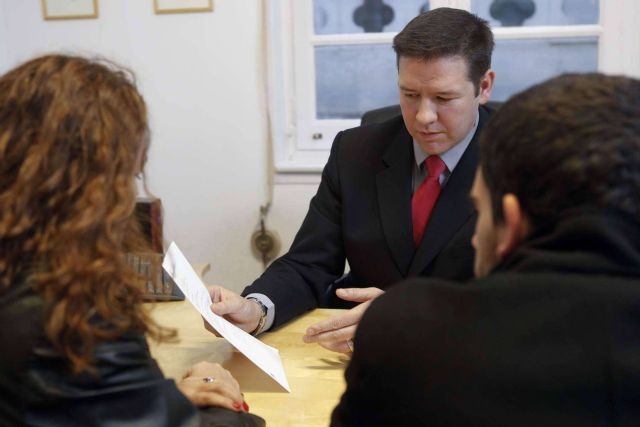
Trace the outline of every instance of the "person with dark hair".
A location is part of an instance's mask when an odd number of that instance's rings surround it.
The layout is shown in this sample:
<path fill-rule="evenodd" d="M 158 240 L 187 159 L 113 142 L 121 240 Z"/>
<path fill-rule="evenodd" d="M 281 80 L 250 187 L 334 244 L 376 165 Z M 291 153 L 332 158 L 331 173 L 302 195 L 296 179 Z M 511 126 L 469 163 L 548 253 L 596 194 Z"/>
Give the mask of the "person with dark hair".
<path fill-rule="evenodd" d="M 143 281 L 127 266 L 125 253 L 146 250 L 134 213 L 136 194 L 135 176 L 143 172 L 149 140 L 146 106 L 133 81 L 133 75 L 107 61 L 63 55 L 47 55 L 28 61 L 0 77 L 0 349 L 0 425 L 59 426 L 143 425 L 164 426 L 263 425 L 261 418 L 242 412 L 246 409 L 237 381 L 219 365 L 205 362 L 194 365 L 177 384 L 165 378 L 150 354 L 144 334 L 160 340 L 175 338 L 175 331 L 157 325 L 143 308 Z"/>
<path fill-rule="evenodd" d="M 476 252 L 474 269 L 477 279 L 465 286 L 438 279 L 409 279 L 375 300 L 362 319 L 355 338 L 355 351 L 346 373 L 347 389 L 332 416 L 332 426 L 609 426 L 640 426 L 640 80 L 593 74 L 559 76 L 514 96 L 492 117 L 483 130 L 480 145 L 481 162 L 470 194 L 479 212 L 473 242 Z"/>
<path fill-rule="evenodd" d="M 319 306 L 352 308 L 347 312 L 310 326 L 303 339 L 337 352 L 349 352 L 358 322 L 371 301 L 394 283 L 407 277 L 430 276 L 464 281 L 472 276 L 473 251 L 469 242 L 476 216 L 468 196 L 477 164 L 477 136 L 491 112 L 484 105 L 490 98 L 495 75 L 490 66 L 494 41 L 487 22 L 461 9 L 439 8 L 417 16 L 395 37 L 393 45 L 397 55 L 398 81 L 402 114 L 382 123 L 345 130 L 336 136 L 316 195 L 288 253 L 273 262 L 260 278 L 238 295 L 219 286 L 211 286 L 212 310 L 247 331 L 256 334 L 282 324 L 306 311 Z M 344 276 L 346 259 L 351 270 Z"/>

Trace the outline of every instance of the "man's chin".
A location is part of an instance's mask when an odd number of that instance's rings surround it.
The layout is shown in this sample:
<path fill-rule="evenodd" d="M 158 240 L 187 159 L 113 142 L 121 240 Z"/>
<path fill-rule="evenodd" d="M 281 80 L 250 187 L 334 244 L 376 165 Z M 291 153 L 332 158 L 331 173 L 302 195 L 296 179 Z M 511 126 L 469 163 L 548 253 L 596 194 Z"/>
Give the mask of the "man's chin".
<path fill-rule="evenodd" d="M 429 155 L 439 155 L 445 152 L 451 148 L 454 144 L 449 141 L 438 138 L 420 138 L 417 142 L 423 151 Z"/>

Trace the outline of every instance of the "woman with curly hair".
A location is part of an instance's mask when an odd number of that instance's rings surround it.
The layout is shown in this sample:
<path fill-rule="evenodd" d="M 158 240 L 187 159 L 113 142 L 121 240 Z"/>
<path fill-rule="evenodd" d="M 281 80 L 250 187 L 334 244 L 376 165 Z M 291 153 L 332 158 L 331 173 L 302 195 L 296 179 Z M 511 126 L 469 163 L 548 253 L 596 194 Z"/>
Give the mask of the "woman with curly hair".
<path fill-rule="evenodd" d="M 243 412 L 245 405 L 236 380 L 219 365 L 203 362 L 192 367 L 178 384 L 164 378 L 148 349 L 144 334 L 160 340 L 173 338 L 176 332 L 156 325 L 142 308 L 143 290 L 139 278 L 128 268 L 124 254 L 144 250 L 143 240 L 133 215 L 136 193 L 135 176 L 142 173 L 149 141 L 146 106 L 130 74 L 108 62 L 63 55 L 49 55 L 29 61 L 0 77 L 0 383 L 0 425 L 149 425 L 158 426 L 215 425 L 223 418 L 225 425 L 258 425 L 262 420 Z"/>

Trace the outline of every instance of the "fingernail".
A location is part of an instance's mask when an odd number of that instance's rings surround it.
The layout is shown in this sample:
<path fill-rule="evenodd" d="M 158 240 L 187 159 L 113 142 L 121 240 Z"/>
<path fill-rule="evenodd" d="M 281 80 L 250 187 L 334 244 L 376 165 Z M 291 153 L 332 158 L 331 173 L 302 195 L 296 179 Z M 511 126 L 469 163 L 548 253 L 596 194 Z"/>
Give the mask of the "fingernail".
<path fill-rule="evenodd" d="M 235 409 L 239 411 L 241 409 L 242 405 L 239 403 L 233 403 L 234 410 Z"/>
<path fill-rule="evenodd" d="M 247 412 L 249 411 L 249 407 L 247 403 L 245 402 L 243 402 L 243 405 L 242 403 L 244 411 Z"/>

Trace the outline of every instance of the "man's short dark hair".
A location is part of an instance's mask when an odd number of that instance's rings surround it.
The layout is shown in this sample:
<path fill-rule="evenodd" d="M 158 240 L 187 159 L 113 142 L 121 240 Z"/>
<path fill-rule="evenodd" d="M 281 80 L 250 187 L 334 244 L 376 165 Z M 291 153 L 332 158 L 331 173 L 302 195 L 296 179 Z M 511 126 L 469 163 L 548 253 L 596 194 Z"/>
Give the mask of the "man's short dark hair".
<path fill-rule="evenodd" d="M 464 10 L 451 8 L 438 8 L 419 15 L 409 22 L 405 27 L 393 40 L 393 47 L 396 53 L 398 63 L 401 57 L 413 58 L 428 61 L 445 57 L 460 56 L 466 60 L 468 67 L 468 76 L 478 93 L 481 79 L 486 72 L 491 66 L 491 57 L 494 46 L 493 34 L 486 21 Z"/>
<path fill-rule="evenodd" d="M 556 224 L 561 218 L 582 211 L 615 212 L 630 216 L 635 221 L 640 220 L 640 81 L 632 78 L 594 74 L 567 74 L 531 87 L 508 100 L 483 128 L 481 139 L 481 170 L 491 196 L 494 221 L 503 221 L 502 196 L 511 192 L 517 196 L 524 211 L 536 229 Z"/>

